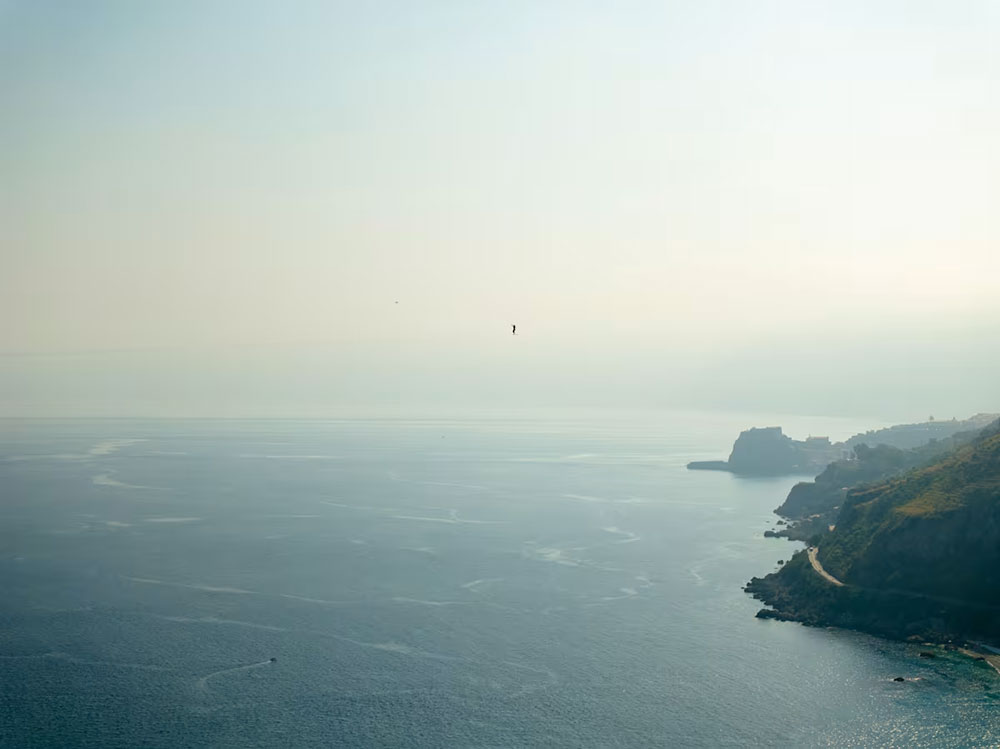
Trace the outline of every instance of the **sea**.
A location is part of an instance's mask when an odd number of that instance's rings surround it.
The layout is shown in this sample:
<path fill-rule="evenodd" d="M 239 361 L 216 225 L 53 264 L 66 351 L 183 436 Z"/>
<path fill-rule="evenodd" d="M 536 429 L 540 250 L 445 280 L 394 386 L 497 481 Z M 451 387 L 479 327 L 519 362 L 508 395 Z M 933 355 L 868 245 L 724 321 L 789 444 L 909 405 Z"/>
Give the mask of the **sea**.
<path fill-rule="evenodd" d="M 741 590 L 746 581 L 774 569 L 802 545 L 762 536 L 777 520 L 772 512 L 799 477 L 751 479 L 685 469 L 690 460 L 724 458 L 741 428 L 781 424 L 794 437 L 823 434 L 839 439 L 883 424 L 850 419 L 685 412 L 577 413 L 293 420 L 0 420 L 0 747 L 985 747 L 1000 745 L 1000 675 L 988 665 L 940 649 L 934 659 L 918 657 L 923 647 L 850 632 L 754 618 L 761 605 Z"/>

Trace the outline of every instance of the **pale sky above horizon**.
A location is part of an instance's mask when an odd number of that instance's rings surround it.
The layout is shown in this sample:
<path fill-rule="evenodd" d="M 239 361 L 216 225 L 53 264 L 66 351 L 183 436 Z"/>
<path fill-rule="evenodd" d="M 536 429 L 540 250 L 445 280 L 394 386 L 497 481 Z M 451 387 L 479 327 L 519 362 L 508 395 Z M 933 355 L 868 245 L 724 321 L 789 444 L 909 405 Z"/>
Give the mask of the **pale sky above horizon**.
<path fill-rule="evenodd" d="M 329 405 L 405 397 L 447 400 L 454 391 L 489 401 L 508 375 L 541 403 L 567 392 L 595 402 L 650 398 L 660 375 L 677 403 L 705 403 L 717 367 L 742 369 L 764 379 L 789 367 L 779 348 L 806 342 L 809 372 L 879 373 L 885 392 L 837 385 L 857 412 L 910 388 L 920 414 L 938 386 L 941 407 L 988 410 L 1000 368 L 994 337 L 1000 326 L 1000 50 L 1000 5 L 986 1 L 684 2 L 60 2 L 0 0 L 0 320 L 0 413 L 117 413 L 208 409 L 239 375 L 275 359 L 285 361 L 228 411 L 251 414 L 303 387 L 298 409 L 324 386 L 302 383 L 301 367 L 312 366 L 338 383 Z M 890 366 L 869 361 L 886 350 L 903 359 Z M 131 401 L 126 380 L 145 395 Z"/>

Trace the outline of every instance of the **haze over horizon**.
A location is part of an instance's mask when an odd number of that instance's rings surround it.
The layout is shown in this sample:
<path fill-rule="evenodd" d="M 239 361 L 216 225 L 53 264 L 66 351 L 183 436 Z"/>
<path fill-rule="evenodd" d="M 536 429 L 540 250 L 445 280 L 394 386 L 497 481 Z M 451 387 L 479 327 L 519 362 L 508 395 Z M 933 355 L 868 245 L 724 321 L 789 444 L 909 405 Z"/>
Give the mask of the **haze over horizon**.
<path fill-rule="evenodd" d="M 96 2 L 81 4 L 0 0 L 0 139 L 0 319 L 0 416 L 333 415 L 364 408 L 656 407 L 836 414 L 907 420 L 999 410 L 1000 257 L 995 207 L 1000 193 L 999 6 L 990 2 L 766 3 L 689 2 L 411 3 Z"/>

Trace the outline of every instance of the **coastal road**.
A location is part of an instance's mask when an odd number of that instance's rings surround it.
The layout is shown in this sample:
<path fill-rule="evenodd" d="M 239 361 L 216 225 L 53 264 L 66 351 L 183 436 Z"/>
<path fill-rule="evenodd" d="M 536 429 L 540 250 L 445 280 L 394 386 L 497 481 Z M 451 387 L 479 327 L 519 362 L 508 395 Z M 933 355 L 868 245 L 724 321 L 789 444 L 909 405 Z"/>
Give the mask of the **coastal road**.
<path fill-rule="evenodd" d="M 1000 650 L 978 643 L 971 643 L 975 646 L 975 650 L 962 649 L 965 654 L 983 659 L 1000 674 Z M 822 577 L 835 586 L 844 587 L 845 584 L 826 571 L 817 558 L 818 547 L 808 547 L 807 552 L 809 560 L 814 570 Z M 933 596 L 928 596 L 902 591 L 890 591 L 881 591 L 883 592 L 959 604 L 964 606 L 973 605 L 968 602 L 952 599 L 945 599 Z M 991 606 L 985 606 L 984 608 L 995 610 L 999 607 Z"/>
<path fill-rule="evenodd" d="M 821 576 L 829 582 L 837 586 L 843 587 L 844 584 L 824 569 L 817 558 L 818 549 L 815 547 L 809 547 L 807 551 L 808 557 L 813 569 Z"/>
<path fill-rule="evenodd" d="M 1000 606 L 988 604 L 983 604 L 967 600 L 919 593 L 903 590 L 888 588 L 872 588 L 854 585 L 852 587 L 857 590 L 863 590 L 884 595 L 891 595 L 935 601 L 946 605 L 959 606 L 994 611 L 1000 611 Z M 818 547 L 808 547 L 807 552 L 809 560 L 815 572 L 832 584 L 841 587 L 848 586 L 825 570 L 817 557 Z M 994 653 L 993 657 L 998 660 L 998 670 L 1000 670 L 1000 653 Z"/>

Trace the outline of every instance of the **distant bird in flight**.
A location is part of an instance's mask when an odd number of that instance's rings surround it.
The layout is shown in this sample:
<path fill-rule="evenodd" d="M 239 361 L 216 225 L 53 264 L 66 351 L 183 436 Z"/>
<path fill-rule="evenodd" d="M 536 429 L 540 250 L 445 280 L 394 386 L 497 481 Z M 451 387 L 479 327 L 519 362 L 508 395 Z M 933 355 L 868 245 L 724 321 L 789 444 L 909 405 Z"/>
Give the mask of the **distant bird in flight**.
<path fill-rule="evenodd" d="M 516 324 L 515 324 L 513 325 L 512 326 L 512 335 L 516 335 Z"/>

